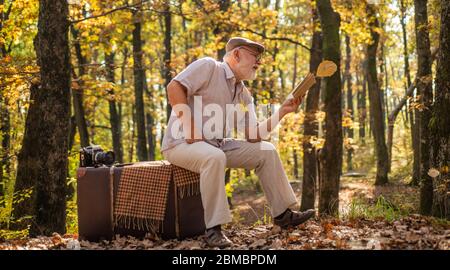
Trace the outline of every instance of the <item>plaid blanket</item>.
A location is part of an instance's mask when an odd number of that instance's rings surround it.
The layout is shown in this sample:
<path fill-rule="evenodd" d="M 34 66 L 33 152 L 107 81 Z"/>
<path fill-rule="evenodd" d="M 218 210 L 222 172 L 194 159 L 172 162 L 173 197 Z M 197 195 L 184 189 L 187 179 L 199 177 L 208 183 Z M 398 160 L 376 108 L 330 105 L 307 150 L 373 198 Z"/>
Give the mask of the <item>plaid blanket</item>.
<path fill-rule="evenodd" d="M 200 193 L 199 174 L 184 169 L 171 164 L 166 161 L 156 161 L 152 162 L 141 162 L 128 166 L 124 167 L 121 175 L 114 208 L 114 219 L 116 227 L 131 229 L 144 230 L 155 234 L 162 231 L 170 182 L 173 176 L 176 195 L 180 198 L 196 195 Z"/>

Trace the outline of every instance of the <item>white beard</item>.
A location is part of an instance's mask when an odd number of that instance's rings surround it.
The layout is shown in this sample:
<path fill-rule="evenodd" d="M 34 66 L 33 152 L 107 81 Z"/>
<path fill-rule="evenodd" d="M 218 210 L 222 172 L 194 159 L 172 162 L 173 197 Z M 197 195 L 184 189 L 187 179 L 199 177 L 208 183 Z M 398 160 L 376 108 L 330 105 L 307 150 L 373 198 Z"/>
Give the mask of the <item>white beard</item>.
<path fill-rule="evenodd" d="M 249 79 L 247 80 L 255 80 L 256 78 L 256 70 L 254 69 L 253 68 Z"/>
<path fill-rule="evenodd" d="M 256 78 L 256 70 L 252 68 L 250 71 L 246 72 L 247 73 L 243 76 L 243 80 L 255 80 Z"/>
<path fill-rule="evenodd" d="M 256 78 L 256 70 L 252 68 L 248 68 L 244 66 L 240 63 L 239 62 L 237 66 L 238 70 L 244 71 L 240 74 L 242 74 L 242 80 L 255 80 Z"/>

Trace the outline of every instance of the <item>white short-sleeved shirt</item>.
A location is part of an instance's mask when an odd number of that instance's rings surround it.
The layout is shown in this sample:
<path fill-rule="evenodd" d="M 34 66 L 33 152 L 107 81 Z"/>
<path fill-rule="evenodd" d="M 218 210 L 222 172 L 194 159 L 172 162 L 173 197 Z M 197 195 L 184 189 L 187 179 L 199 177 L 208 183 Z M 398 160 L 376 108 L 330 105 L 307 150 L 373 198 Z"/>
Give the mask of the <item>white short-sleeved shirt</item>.
<path fill-rule="evenodd" d="M 194 121 L 196 126 L 200 131 L 201 124 L 204 136 L 208 136 L 207 142 L 225 151 L 238 148 L 231 138 L 232 131 L 235 126 L 233 122 L 238 124 L 238 130 L 243 130 L 245 123 L 256 124 L 256 114 L 253 102 L 253 98 L 248 90 L 242 82 L 236 83 L 236 79 L 231 69 L 227 63 L 218 61 L 209 57 L 205 57 L 197 60 L 189 65 L 173 79 L 187 88 L 187 102 L 192 114 L 198 116 Z M 184 134 L 180 128 L 181 122 L 172 109 L 167 128 L 164 133 L 161 151 L 164 151 L 184 142 Z M 247 112 L 248 122 L 243 118 L 244 112 Z M 222 114 L 215 115 L 216 110 L 222 110 Z M 234 115 L 235 119 L 232 118 L 233 110 L 238 111 Z M 216 121 L 221 118 L 223 121 Z"/>

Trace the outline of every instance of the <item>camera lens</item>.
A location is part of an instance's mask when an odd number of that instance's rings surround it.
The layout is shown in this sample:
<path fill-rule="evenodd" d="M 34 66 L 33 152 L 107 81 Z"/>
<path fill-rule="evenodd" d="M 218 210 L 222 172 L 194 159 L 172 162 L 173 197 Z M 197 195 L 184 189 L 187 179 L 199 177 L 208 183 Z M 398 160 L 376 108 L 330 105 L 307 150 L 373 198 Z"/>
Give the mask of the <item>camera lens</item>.
<path fill-rule="evenodd" d="M 95 156 L 95 160 L 97 164 L 104 164 L 108 166 L 112 165 L 114 163 L 115 159 L 115 157 L 114 152 L 110 151 L 106 151 L 108 152 L 98 152 Z"/>

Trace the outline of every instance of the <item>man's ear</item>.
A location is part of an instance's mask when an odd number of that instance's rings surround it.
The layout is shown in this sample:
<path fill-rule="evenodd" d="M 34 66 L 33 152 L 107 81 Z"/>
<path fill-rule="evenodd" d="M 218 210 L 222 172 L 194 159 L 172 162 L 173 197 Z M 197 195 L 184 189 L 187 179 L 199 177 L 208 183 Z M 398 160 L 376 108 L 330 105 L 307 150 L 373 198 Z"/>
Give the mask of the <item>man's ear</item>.
<path fill-rule="evenodd" d="M 240 56 L 239 54 L 239 50 L 234 50 L 233 53 L 233 55 L 236 61 L 239 62 Z"/>

